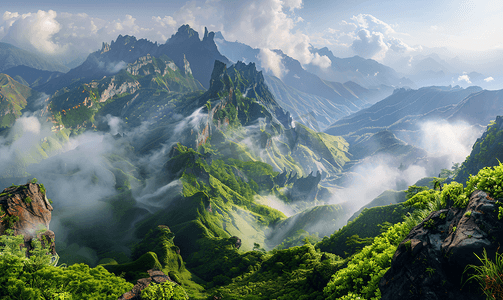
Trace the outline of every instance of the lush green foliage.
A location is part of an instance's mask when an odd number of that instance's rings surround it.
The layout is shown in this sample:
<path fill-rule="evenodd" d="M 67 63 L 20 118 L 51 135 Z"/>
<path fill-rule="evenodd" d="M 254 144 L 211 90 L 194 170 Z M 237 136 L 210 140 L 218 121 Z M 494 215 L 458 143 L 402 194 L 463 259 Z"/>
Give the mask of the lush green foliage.
<path fill-rule="evenodd" d="M 142 299 L 153 300 L 184 300 L 189 299 L 187 295 L 183 289 L 177 284 L 170 281 L 167 281 L 161 284 L 155 284 L 151 283 L 148 287 L 141 291 L 141 295 Z"/>
<path fill-rule="evenodd" d="M 325 237 L 315 246 L 322 251 L 329 252 L 344 257 L 350 256 L 357 252 L 363 246 L 370 242 L 371 239 L 377 236 L 381 233 L 381 228 L 379 225 L 388 222 L 394 224 L 401 222 L 406 214 L 413 210 L 405 207 L 400 204 L 375 207 L 368 209 L 364 209 L 358 217 L 334 233 L 329 237 Z M 346 243 L 352 236 L 355 243 Z"/>
<path fill-rule="evenodd" d="M 306 299 L 325 299 L 322 290 L 329 280 L 331 275 L 344 263 L 341 259 L 332 254 L 319 252 L 310 244 L 303 245 L 283 250 L 274 250 L 268 255 L 262 255 L 263 262 L 251 268 L 248 272 L 236 277 L 226 285 L 215 289 L 211 291 L 211 295 L 228 299 Z"/>
<path fill-rule="evenodd" d="M 408 199 L 412 198 L 412 197 L 420 192 L 430 189 L 429 188 L 425 186 L 421 186 L 411 185 L 413 186 L 409 186 L 406 192 L 406 199 Z"/>
<path fill-rule="evenodd" d="M 67 267 L 54 267 L 55 261 L 47 251 L 41 247 L 40 242 L 35 242 L 35 248 L 28 259 L 25 255 L 25 251 L 18 245 L 23 243 L 23 236 L 13 236 L 5 235 L 0 237 L 0 279 L 0 293 L 4 299 L 98 299 L 116 299 L 126 291 L 131 289 L 133 285 L 120 278 L 113 275 L 100 266 L 93 268 L 83 264 L 78 264 Z"/>
<path fill-rule="evenodd" d="M 210 283 L 210 286 L 218 286 L 227 284 L 231 282 L 231 278 L 239 276 L 247 272 L 257 269 L 264 258 L 264 253 L 261 251 L 251 251 L 244 253 L 240 253 L 235 247 L 235 239 L 231 238 L 223 239 L 211 239 L 205 238 L 198 241 L 201 250 L 192 254 L 187 261 L 187 267 L 204 280 Z"/>
<path fill-rule="evenodd" d="M 411 206 L 412 207 L 422 209 L 426 208 L 428 205 L 428 203 L 432 202 L 434 199 L 440 195 L 440 192 L 435 190 L 430 189 L 428 190 L 424 190 L 420 192 L 419 192 L 406 201 L 403 205 L 407 207 Z"/>
<path fill-rule="evenodd" d="M 477 189 L 482 190 L 489 194 L 492 198 L 503 198 L 503 164 L 500 162 L 498 166 L 492 167 L 486 167 L 480 170 L 477 175 L 473 176 L 472 174 L 466 184 L 465 194 L 468 199 L 473 191 Z"/>
<path fill-rule="evenodd" d="M 449 201 L 453 201 L 453 205 L 457 207 L 466 207 L 468 203 L 471 192 L 467 196 L 465 192 L 464 194 L 464 189 L 463 184 L 454 181 L 447 185 L 444 185 L 441 194 L 441 199 L 443 204 L 449 203 Z"/>
<path fill-rule="evenodd" d="M 380 292 L 378 285 L 380 279 L 391 265 L 391 259 L 398 245 L 409 232 L 412 228 L 411 224 L 407 222 L 401 222 L 390 227 L 387 231 L 376 237 L 371 245 L 365 247 L 351 258 L 347 267 L 336 272 L 324 290 L 327 299 L 336 299 L 351 293 L 360 295 L 367 299 L 380 299 Z"/>

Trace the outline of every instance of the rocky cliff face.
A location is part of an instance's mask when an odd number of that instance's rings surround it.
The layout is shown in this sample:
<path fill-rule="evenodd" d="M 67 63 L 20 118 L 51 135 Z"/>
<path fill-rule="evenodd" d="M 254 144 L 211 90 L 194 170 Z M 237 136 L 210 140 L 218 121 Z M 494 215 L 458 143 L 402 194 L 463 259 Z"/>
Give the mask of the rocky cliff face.
<path fill-rule="evenodd" d="M 213 39 L 215 34 L 206 31 L 202 41 L 199 38 L 199 34 L 187 25 L 183 25 L 178 30 L 165 44 L 161 45 L 149 41 L 145 39 L 137 39 L 133 36 L 125 36 L 119 35 L 117 39 L 109 44 L 103 42 L 102 49 L 90 54 L 83 64 L 71 70 L 67 73 L 44 84 L 37 87 L 37 90 L 51 94 L 57 90 L 75 84 L 76 82 L 80 84 L 85 83 L 115 74 L 125 67 L 128 63 L 133 63 L 141 57 L 148 55 L 158 57 L 165 55 L 172 59 L 178 68 L 185 71 L 186 74 L 191 73 L 195 79 L 199 81 L 205 88 L 209 87 L 209 82 L 214 61 L 219 60 L 229 64 L 228 59 L 220 54 Z"/>
<path fill-rule="evenodd" d="M 51 212 L 53 209 L 45 194 L 45 190 L 42 185 L 31 183 L 27 183 L 26 185 L 14 186 L 4 189 L 0 196 L 0 235 L 5 234 L 5 229 L 12 229 L 15 235 L 23 235 L 26 249 L 31 251 L 31 241 L 35 238 L 40 239 L 45 246 L 45 237 L 49 238 L 49 247 L 53 255 L 56 254 L 54 240 L 55 236 L 53 232 L 49 230 L 49 225 L 51 218 Z"/>
<path fill-rule="evenodd" d="M 125 293 L 120 297 L 119 296 L 118 300 L 139 300 L 143 299 L 141 296 L 141 292 L 151 284 L 161 284 L 167 281 L 171 281 L 174 282 L 170 277 L 165 274 L 161 271 L 153 269 L 150 269 L 146 272 L 151 276 L 148 278 L 144 278 L 137 280 L 137 282 L 134 286 L 132 290 Z"/>
<path fill-rule="evenodd" d="M 462 273 L 467 265 L 481 265 L 475 254 L 481 257 L 485 248 L 489 258 L 494 259 L 496 253 L 499 249 L 503 240 L 503 221 L 498 219 L 498 211 L 495 200 L 489 197 L 485 192 L 475 191 L 471 196 L 469 203 L 466 208 L 462 209 L 453 207 L 431 213 L 422 223 L 413 228 L 409 234 L 400 244 L 392 259 L 391 267 L 383 277 L 379 284 L 383 300 L 398 299 L 485 299 L 479 287 L 474 285 L 468 285 L 462 286 Z"/>

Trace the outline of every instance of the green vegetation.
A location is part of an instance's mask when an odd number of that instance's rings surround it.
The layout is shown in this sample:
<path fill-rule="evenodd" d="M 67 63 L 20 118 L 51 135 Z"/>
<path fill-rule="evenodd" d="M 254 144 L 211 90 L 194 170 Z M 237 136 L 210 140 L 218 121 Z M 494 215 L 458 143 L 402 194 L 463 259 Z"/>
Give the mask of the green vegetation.
<path fill-rule="evenodd" d="M 478 171 L 484 167 L 498 166 L 499 160 L 503 160 L 502 152 L 503 138 L 503 130 L 500 129 L 503 120 L 499 117 L 497 117 L 496 121 L 491 121 L 488 125 L 486 130 L 482 136 L 473 146 L 471 154 L 468 156 L 459 168 L 458 173 L 453 179 L 459 182 L 465 182 L 469 180 L 470 174 L 474 174 L 480 172 Z"/>
<path fill-rule="evenodd" d="M 498 166 L 492 167 L 486 167 L 480 170 L 476 176 L 470 175 L 469 179 L 466 184 L 465 195 L 465 199 L 462 203 L 466 202 L 469 197 L 471 193 L 477 189 L 482 190 L 489 194 L 492 198 L 503 198 L 503 164 L 500 162 Z"/>
<path fill-rule="evenodd" d="M 14 123 L 16 118 L 21 117 L 21 110 L 26 107 L 27 101 L 31 96 L 35 97 L 36 92 L 32 90 L 28 87 L 19 83 L 8 75 L 4 74 L 0 74 L 0 128 L 4 128 L 11 127 Z"/>
<path fill-rule="evenodd" d="M 396 224 L 403 221 L 404 216 L 413 210 L 405 207 L 400 204 L 393 205 L 381 206 L 363 210 L 361 214 L 355 219 L 334 233 L 329 237 L 325 237 L 315 246 L 322 251 L 333 253 L 339 256 L 348 257 L 357 252 L 359 248 L 371 242 L 371 240 L 381 234 L 381 224 Z M 347 243 L 348 239 L 355 242 Z"/>
<path fill-rule="evenodd" d="M 377 287 L 380 279 L 390 266 L 392 257 L 400 243 L 410 231 L 415 226 L 421 222 L 429 213 L 440 209 L 442 204 L 438 201 L 430 203 L 425 209 L 417 209 L 411 214 L 404 218 L 404 221 L 393 225 L 374 239 L 372 244 L 363 248 L 362 250 L 351 257 L 348 263 L 347 267 L 339 270 L 334 274 L 324 290 L 325 296 L 329 299 L 337 299 L 344 296 L 353 295 L 350 297 L 362 297 L 366 299 L 380 299 L 380 291 Z"/>
<path fill-rule="evenodd" d="M 161 284 L 157 284 L 151 283 L 146 289 L 142 290 L 141 295 L 142 299 L 155 300 L 182 300 L 189 299 L 184 290 L 180 286 L 175 283 L 168 281 Z"/>
<path fill-rule="evenodd" d="M 487 299 L 499 299 L 503 293 L 503 254 L 497 253 L 494 262 L 488 258 L 485 248 L 482 257 L 476 256 L 479 260 L 482 265 L 481 266 L 469 265 L 464 269 L 463 275 L 468 274 L 469 276 L 466 280 L 466 282 L 474 280 L 478 282 L 483 292 L 487 297 Z M 474 273 L 470 275 L 471 271 Z"/>
<path fill-rule="evenodd" d="M 250 266 L 247 272 L 234 278 L 227 284 L 213 289 L 209 291 L 210 295 L 227 299 L 302 299 L 306 300 L 311 299 L 318 300 L 325 299 L 322 290 L 329 280 L 331 275 L 339 268 L 343 265 L 343 261 L 335 255 L 327 253 L 322 253 L 315 250 L 314 246 L 309 243 L 303 246 L 298 246 L 283 250 L 274 250 L 269 254 L 265 255 L 260 252 L 254 251 L 260 254 L 262 262 L 254 266 Z"/>
<path fill-rule="evenodd" d="M 0 267 L 2 271 L 0 275 L 0 293 L 4 299 L 90 299 L 116 299 L 125 292 L 132 288 L 132 284 L 107 272 L 104 268 L 100 266 L 93 268 L 83 264 L 77 264 L 67 267 L 56 267 L 56 260 L 42 248 L 40 241 L 34 241 L 34 250 L 31 251 L 32 255 L 28 259 L 25 255 L 25 250 L 18 245 L 23 243 L 23 236 L 2 235 L 0 239 Z"/>

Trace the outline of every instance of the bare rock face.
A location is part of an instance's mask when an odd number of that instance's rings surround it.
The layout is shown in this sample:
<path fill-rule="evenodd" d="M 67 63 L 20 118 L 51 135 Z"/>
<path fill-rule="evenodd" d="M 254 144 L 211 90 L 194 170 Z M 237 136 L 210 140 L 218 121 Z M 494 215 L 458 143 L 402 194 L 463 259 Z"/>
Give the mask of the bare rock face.
<path fill-rule="evenodd" d="M 52 254 L 56 254 L 54 240 L 55 236 L 53 232 L 49 230 L 49 225 L 51 218 L 51 212 L 53 209 L 46 196 L 43 188 L 39 185 L 35 183 L 27 183 L 26 185 L 12 186 L 4 189 L 0 196 L 0 235 L 5 234 L 5 229 L 12 229 L 15 235 L 23 235 L 27 250 L 32 250 L 31 242 L 34 237 L 41 240 L 43 245 L 47 245 L 47 241 Z"/>
<path fill-rule="evenodd" d="M 144 278 L 137 280 L 137 282 L 134 286 L 132 290 L 125 293 L 117 300 L 141 300 L 141 291 L 149 286 L 150 283 L 160 284 L 168 281 L 172 281 L 169 276 L 168 276 L 161 271 L 153 269 L 151 269 L 146 272 L 151 276 L 148 278 Z"/>
<path fill-rule="evenodd" d="M 498 209 L 494 200 L 482 191 L 474 191 L 471 196 L 469 203 L 465 209 L 451 208 L 433 212 L 420 224 L 413 228 L 409 234 L 398 247 L 392 259 L 391 267 L 382 278 L 379 284 L 383 300 L 396 299 L 440 299 L 444 300 L 485 299 L 479 286 L 474 283 L 463 286 L 462 281 L 466 280 L 467 276 L 462 277 L 463 271 L 467 265 L 481 265 L 475 254 L 481 257 L 485 248 L 489 258 L 494 260 L 495 254 L 503 242 L 503 221 L 498 219 Z"/>

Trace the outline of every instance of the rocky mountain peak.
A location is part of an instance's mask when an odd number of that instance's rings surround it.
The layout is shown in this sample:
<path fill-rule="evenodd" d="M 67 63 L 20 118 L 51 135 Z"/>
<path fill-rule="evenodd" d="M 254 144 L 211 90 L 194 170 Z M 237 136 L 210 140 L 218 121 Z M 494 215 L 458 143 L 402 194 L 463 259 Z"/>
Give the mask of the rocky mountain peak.
<path fill-rule="evenodd" d="M 213 41 L 215 37 L 215 33 L 213 32 L 208 32 L 207 27 L 205 27 L 205 30 L 203 38 L 203 42 L 209 41 Z"/>
<path fill-rule="evenodd" d="M 112 46 L 133 44 L 137 41 L 136 37 L 127 35 L 123 36 L 124 35 L 119 35 L 114 43 L 114 41 L 112 41 Z"/>
<path fill-rule="evenodd" d="M 106 53 L 106 52 L 110 51 L 110 45 L 108 43 L 104 42 L 102 44 L 102 48 L 100 54 Z"/>
<path fill-rule="evenodd" d="M 167 44 L 174 45 L 176 44 L 185 43 L 188 41 L 194 42 L 198 42 L 200 41 L 199 37 L 199 33 L 197 32 L 193 29 L 187 24 L 181 26 L 178 30 L 176 34 L 172 35 L 170 39 L 165 43 Z"/>
<path fill-rule="evenodd" d="M 223 79 L 227 76 L 227 69 L 226 64 L 220 61 L 216 60 L 215 59 L 214 66 L 211 76 L 210 83 L 210 91 L 218 92 L 220 90 L 224 89 L 225 87 Z"/>

